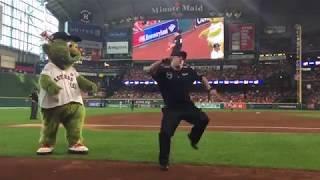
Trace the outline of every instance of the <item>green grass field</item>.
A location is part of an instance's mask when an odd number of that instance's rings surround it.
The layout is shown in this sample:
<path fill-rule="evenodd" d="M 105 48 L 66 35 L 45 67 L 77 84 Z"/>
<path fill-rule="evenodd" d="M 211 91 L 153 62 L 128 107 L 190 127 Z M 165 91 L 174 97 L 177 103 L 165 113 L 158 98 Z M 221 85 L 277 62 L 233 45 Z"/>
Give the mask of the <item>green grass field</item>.
<path fill-rule="evenodd" d="M 171 161 L 174 163 L 241 166 L 248 167 L 264 167 L 305 169 L 320 170 L 320 134 L 269 133 L 251 133 L 229 132 L 211 132 L 207 131 L 200 144 L 200 151 L 195 151 L 190 147 L 186 137 L 187 132 L 178 131 L 173 139 Z M 84 130 L 85 143 L 90 147 L 90 155 L 83 156 L 67 154 L 67 143 L 65 142 L 63 129 L 60 129 L 58 140 L 54 154 L 48 157 L 62 159 L 72 159 L 115 160 L 141 162 L 156 162 L 158 153 L 158 144 L 157 139 L 158 131 L 140 131 L 108 130 Z M 39 123 L 40 120 L 32 121 L 28 120 L 30 109 L 0 109 L 0 156 L 28 157 L 43 158 L 35 155 L 35 152 L 38 147 L 39 128 L 9 128 L 5 125 L 14 124 Z M 117 113 L 131 113 L 129 109 L 117 109 L 107 108 L 103 109 L 87 108 L 87 116 Z M 320 118 L 320 112 L 314 111 L 288 111 L 298 116 L 303 116 L 307 118 Z M 138 109 L 132 113 L 140 112 L 160 112 L 160 109 Z"/>

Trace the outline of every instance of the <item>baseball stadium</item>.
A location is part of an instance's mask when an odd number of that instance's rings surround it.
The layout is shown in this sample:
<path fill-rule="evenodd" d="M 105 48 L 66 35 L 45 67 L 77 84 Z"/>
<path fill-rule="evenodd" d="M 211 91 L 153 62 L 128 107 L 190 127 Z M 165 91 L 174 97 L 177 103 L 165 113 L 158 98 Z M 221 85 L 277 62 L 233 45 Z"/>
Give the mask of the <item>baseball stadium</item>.
<path fill-rule="evenodd" d="M 257 179 L 261 180 L 320 179 L 320 92 L 320 47 L 319 2 L 315 0 L 264 0 L 107 0 L 0 0 L 0 176 L 0 180 L 54 180 L 58 179 L 127 180 L 154 179 L 190 180 L 219 179 L 238 180 Z"/>

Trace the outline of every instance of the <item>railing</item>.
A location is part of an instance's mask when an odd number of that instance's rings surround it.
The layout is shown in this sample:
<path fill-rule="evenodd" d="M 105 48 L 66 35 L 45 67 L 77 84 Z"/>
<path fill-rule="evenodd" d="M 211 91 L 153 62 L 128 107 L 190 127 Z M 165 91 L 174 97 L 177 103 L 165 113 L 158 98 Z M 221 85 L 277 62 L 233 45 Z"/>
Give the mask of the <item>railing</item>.
<path fill-rule="evenodd" d="M 18 97 L 0 97 L 0 107 L 30 107 L 31 105 L 31 100 L 30 98 Z"/>
<path fill-rule="evenodd" d="M 213 109 L 298 109 L 311 109 L 320 110 L 320 104 L 316 104 L 313 106 L 302 105 L 295 103 L 258 103 L 252 102 L 248 103 L 230 102 L 196 102 L 196 106 L 200 108 Z M 132 103 L 132 99 L 110 99 L 100 98 L 102 99 L 96 98 L 84 99 L 84 104 L 88 107 L 113 107 L 120 108 L 131 107 Z M 17 97 L 0 97 L 0 107 L 31 107 L 31 101 L 29 98 Z M 134 106 L 137 108 L 159 108 L 163 107 L 163 99 L 134 99 Z"/>

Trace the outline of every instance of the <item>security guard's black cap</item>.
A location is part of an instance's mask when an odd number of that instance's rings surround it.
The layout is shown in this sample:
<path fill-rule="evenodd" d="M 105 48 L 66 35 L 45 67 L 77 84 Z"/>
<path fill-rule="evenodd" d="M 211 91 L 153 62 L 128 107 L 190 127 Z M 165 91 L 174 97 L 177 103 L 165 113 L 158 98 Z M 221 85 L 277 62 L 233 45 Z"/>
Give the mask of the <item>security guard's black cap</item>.
<path fill-rule="evenodd" d="M 71 41 L 78 42 L 82 41 L 82 40 L 79 36 L 71 35 L 65 32 L 56 32 L 54 33 L 50 36 L 50 38 L 51 40 L 60 39 L 67 41 Z"/>

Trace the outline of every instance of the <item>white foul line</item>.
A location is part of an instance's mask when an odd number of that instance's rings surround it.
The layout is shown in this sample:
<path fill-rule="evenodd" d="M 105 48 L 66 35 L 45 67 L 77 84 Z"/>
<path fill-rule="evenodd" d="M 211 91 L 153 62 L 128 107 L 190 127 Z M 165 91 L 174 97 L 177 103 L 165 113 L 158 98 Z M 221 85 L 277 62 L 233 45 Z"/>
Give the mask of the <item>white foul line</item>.
<path fill-rule="evenodd" d="M 290 127 L 282 126 L 284 127 L 278 126 L 207 126 L 207 128 L 224 129 L 274 129 L 293 130 L 320 130 L 320 127 Z M 92 128 L 137 128 L 158 128 L 161 126 L 157 125 L 117 125 L 99 124 L 86 124 L 85 127 Z M 41 127 L 41 124 L 22 124 L 18 125 L 11 125 L 7 127 Z M 192 126 L 181 125 L 178 127 L 185 128 L 189 128 Z"/>
<path fill-rule="evenodd" d="M 297 130 L 320 130 L 320 127 L 314 127 L 316 128 L 310 127 L 288 127 L 266 126 L 207 126 L 207 128 L 211 128 L 226 129 L 278 129 Z M 84 126 L 87 127 L 120 127 L 139 128 L 158 128 L 161 126 L 157 125 L 110 125 L 92 124 L 88 124 Z M 188 128 L 192 127 L 191 126 L 181 125 L 177 127 Z"/>

